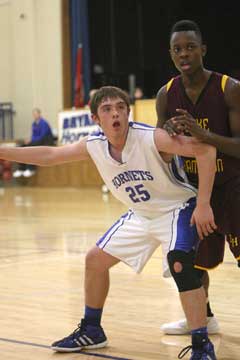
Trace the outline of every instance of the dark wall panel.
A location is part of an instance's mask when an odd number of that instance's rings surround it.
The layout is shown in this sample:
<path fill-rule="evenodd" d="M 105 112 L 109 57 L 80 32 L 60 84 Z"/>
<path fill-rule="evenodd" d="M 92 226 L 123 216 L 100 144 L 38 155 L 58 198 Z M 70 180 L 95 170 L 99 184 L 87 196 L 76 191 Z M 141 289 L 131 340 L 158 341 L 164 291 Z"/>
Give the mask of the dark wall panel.
<path fill-rule="evenodd" d="M 169 55 L 169 34 L 171 27 L 177 20 L 189 18 L 198 22 L 203 33 L 203 37 L 208 46 L 208 52 L 205 62 L 206 66 L 217 71 L 236 75 L 240 66 L 240 47 L 238 26 L 239 16 L 232 4 L 222 4 L 214 1 L 198 4 L 191 1 L 130 0 L 89 0 L 90 45 L 92 64 L 91 62 L 92 85 L 97 87 L 106 84 L 115 84 L 128 90 L 128 75 L 133 72 L 136 76 L 137 84 L 143 86 L 147 97 L 153 97 L 159 88 L 172 76 L 176 74 Z"/>

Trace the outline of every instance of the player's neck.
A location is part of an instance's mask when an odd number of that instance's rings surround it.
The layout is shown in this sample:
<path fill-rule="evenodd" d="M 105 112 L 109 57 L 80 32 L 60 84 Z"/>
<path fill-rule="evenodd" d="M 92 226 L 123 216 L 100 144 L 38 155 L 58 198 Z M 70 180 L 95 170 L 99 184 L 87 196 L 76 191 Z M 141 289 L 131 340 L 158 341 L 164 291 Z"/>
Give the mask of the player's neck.
<path fill-rule="evenodd" d="M 117 161 L 121 163 L 122 163 L 122 152 L 124 145 L 120 145 L 118 146 L 112 145 L 109 141 L 109 152 L 112 158 Z"/>
<path fill-rule="evenodd" d="M 117 161 L 122 162 L 121 157 L 122 159 L 122 152 L 125 146 L 127 140 L 129 127 L 128 125 L 123 131 L 117 134 L 113 134 L 106 136 L 108 137 L 109 151 L 111 157 Z"/>
<path fill-rule="evenodd" d="M 212 72 L 203 68 L 201 68 L 192 74 L 188 75 L 184 74 L 184 76 L 182 73 L 182 80 L 185 87 L 195 87 L 204 86 L 207 82 Z"/>

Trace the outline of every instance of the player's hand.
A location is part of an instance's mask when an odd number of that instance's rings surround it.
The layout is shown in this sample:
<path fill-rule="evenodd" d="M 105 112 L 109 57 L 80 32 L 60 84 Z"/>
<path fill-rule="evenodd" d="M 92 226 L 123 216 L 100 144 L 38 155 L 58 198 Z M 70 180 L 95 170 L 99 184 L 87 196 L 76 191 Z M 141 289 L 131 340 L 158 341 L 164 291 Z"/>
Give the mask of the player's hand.
<path fill-rule="evenodd" d="M 211 207 L 208 202 L 203 204 L 197 204 L 196 207 L 193 212 L 190 223 L 192 225 L 196 225 L 197 230 L 200 240 L 212 233 L 217 229 L 217 227 L 215 223 L 213 212 Z"/>
<path fill-rule="evenodd" d="M 168 133 L 171 136 L 175 136 L 183 133 L 184 131 L 184 125 L 183 125 L 174 118 L 169 118 L 171 119 L 167 120 L 163 127 Z"/>
<path fill-rule="evenodd" d="M 202 128 L 197 124 L 195 119 L 192 116 L 192 115 L 185 110 L 181 109 L 176 109 L 176 110 L 179 114 L 178 116 L 174 117 L 174 121 L 176 121 L 180 123 L 185 132 L 189 133 L 196 138 L 201 141 L 205 142 L 207 139 L 209 135 L 209 131 Z"/>

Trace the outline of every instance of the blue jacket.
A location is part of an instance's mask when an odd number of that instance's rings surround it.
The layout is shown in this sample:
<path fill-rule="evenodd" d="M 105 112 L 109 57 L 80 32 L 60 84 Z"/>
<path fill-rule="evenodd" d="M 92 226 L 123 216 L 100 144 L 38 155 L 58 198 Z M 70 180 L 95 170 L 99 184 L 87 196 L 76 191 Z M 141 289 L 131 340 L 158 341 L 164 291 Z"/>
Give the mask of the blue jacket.
<path fill-rule="evenodd" d="M 37 122 L 34 121 L 32 124 L 32 132 L 31 141 L 33 142 L 41 140 L 46 137 L 53 137 L 52 131 L 48 123 L 45 119 L 41 118 L 39 118 L 41 119 Z"/>

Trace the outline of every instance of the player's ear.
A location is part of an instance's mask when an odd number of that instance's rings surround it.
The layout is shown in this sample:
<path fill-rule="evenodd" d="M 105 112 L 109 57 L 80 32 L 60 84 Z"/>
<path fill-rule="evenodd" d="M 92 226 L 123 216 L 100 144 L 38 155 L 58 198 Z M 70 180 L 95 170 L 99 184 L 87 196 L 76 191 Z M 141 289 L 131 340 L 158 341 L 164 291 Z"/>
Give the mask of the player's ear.
<path fill-rule="evenodd" d="M 204 57 L 206 55 L 207 51 L 207 46 L 206 45 L 202 45 L 202 56 Z"/>
<path fill-rule="evenodd" d="M 97 115 L 93 114 L 91 114 L 91 117 L 94 122 L 94 123 L 99 124 L 100 124 L 100 121 Z"/>

